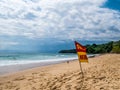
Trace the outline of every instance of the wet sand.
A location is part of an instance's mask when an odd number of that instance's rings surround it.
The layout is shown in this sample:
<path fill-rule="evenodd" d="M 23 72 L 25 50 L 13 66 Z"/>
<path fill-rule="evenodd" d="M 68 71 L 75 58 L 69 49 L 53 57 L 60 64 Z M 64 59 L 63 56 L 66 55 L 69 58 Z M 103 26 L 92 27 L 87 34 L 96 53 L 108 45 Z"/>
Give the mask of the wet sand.
<path fill-rule="evenodd" d="M 2 75 L 14 73 L 25 70 L 34 68 L 39 67 L 50 65 L 57 64 L 58 63 L 67 62 L 65 61 L 49 61 L 45 62 L 41 62 L 35 63 L 24 64 L 12 65 L 4 66 L 0 66 L 0 75 Z"/>
<path fill-rule="evenodd" d="M 106 54 L 104 55 L 98 56 L 93 58 L 89 58 L 89 63 L 82 63 L 82 66 L 84 74 L 84 78 L 82 77 L 82 73 L 80 72 L 80 68 L 78 60 L 63 63 L 51 65 L 29 69 L 10 74 L 2 75 L 0 77 L 0 90 L 120 90 L 120 54 Z"/>

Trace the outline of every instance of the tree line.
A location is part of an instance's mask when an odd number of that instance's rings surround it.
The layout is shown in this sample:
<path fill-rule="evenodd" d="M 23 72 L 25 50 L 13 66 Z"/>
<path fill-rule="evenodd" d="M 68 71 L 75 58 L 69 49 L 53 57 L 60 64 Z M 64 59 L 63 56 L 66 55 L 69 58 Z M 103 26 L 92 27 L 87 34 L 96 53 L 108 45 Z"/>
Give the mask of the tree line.
<path fill-rule="evenodd" d="M 90 45 L 90 44 L 85 45 L 86 49 L 88 54 L 94 54 L 107 53 L 120 53 L 120 39 L 119 41 L 113 42 L 113 41 L 103 44 L 94 44 Z M 60 53 L 76 53 L 76 49 L 72 49 L 68 50 L 62 50 L 58 52 Z"/>

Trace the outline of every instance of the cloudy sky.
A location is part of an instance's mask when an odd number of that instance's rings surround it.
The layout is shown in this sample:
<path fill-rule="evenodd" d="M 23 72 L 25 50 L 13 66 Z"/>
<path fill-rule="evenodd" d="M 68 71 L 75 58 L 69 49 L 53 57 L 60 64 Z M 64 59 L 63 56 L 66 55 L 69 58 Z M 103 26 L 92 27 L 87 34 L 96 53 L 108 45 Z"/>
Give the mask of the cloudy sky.
<path fill-rule="evenodd" d="M 83 44 L 90 43 L 101 43 L 103 42 L 120 40 L 120 0 L 0 0 L 0 51 L 7 51 L 5 50 L 11 51 L 36 52 L 52 52 L 60 50 L 58 49 L 72 48 L 74 47 L 73 43 L 74 39 L 79 41 Z"/>

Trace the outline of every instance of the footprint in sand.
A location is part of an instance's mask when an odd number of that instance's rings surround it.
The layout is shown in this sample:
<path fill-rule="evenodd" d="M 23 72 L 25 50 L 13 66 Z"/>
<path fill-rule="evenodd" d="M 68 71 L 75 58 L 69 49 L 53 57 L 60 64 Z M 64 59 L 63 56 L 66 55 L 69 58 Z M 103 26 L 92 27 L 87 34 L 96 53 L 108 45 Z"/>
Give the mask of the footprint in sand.
<path fill-rule="evenodd" d="M 39 74 L 36 72 L 31 73 L 34 75 L 35 74 Z"/>
<path fill-rule="evenodd" d="M 20 81 L 26 79 L 24 76 L 20 76 L 22 77 L 18 77 L 13 80 L 14 81 Z"/>
<path fill-rule="evenodd" d="M 20 88 L 18 87 L 14 90 L 20 90 Z"/>
<path fill-rule="evenodd" d="M 71 90 L 71 86 L 73 85 L 67 85 L 64 87 L 68 90 Z"/>
<path fill-rule="evenodd" d="M 34 87 L 32 87 L 31 90 L 38 90 Z"/>

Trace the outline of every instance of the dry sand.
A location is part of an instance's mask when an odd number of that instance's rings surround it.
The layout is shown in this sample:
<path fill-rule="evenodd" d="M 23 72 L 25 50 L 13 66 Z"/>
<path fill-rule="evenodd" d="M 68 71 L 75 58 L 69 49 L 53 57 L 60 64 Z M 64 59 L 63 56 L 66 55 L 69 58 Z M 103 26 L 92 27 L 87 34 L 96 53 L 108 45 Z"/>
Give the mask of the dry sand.
<path fill-rule="evenodd" d="M 78 60 L 72 61 L 68 63 L 64 63 L 46 66 L 38 68 L 34 68 L 32 69 L 26 70 L 11 74 L 2 76 L 0 76 L 0 90 L 120 90 L 120 54 L 106 54 L 97 57 L 91 58 L 89 58 L 89 63 L 82 63 L 82 65 L 84 73 L 84 79 L 82 78 L 82 74 L 80 71 L 79 63 Z"/>

